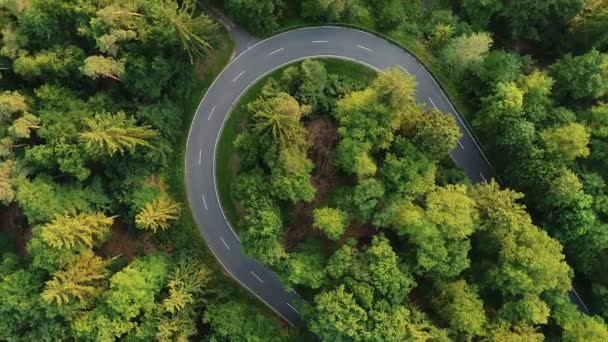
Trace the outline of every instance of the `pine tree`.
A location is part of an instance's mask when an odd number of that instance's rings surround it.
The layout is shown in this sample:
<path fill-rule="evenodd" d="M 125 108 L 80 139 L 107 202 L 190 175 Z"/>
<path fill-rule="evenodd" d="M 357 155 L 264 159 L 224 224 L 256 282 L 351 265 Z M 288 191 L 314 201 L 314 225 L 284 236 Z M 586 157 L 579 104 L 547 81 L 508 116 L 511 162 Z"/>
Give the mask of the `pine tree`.
<path fill-rule="evenodd" d="M 129 117 L 123 112 L 119 112 L 115 115 L 103 114 L 95 116 L 93 119 L 87 117 L 84 121 L 85 127 L 85 132 L 80 133 L 80 138 L 91 153 L 99 155 L 108 154 L 111 156 L 118 152 L 122 154 L 126 151 L 131 152 L 139 145 L 150 147 L 148 140 L 157 136 L 157 132 L 152 129 L 148 126 L 138 126 L 133 118 Z"/>
<path fill-rule="evenodd" d="M 155 233 L 159 230 L 165 230 L 169 228 L 171 222 L 179 218 L 180 206 L 167 195 L 162 194 L 152 201 L 146 204 L 136 216 L 135 220 L 137 228 L 144 230 L 151 230 Z"/>
<path fill-rule="evenodd" d="M 210 270 L 200 263 L 184 263 L 176 268 L 168 284 L 169 291 L 169 295 L 163 302 L 163 306 L 167 312 L 174 314 L 183 310 L 187 305 L 193 301 L 193 295 L 202 293 L 204 286 L 209 282 Z"/>
<path fill-rule="evenodd" d="M 107 236 L 114 217 L 107 217 L 101 213 L 82 213 L 74 216 L 65 215 L 56 217 L 53 221 L 43 226 L 41 232 L 42 239 L 50 246 L 58 249 L 80 247 L 93 247 L 95 243 Z"/>
<path fill-rule="evenodd" d="M 310 111 L 310 107 L 306 106 L 301 106 L 291 95 L 284 93 L 280 93 L 268 99 L 261 98 L 253 102 L 248 106 L 248 110 L 253 114 L 254 120 L 253 131 L 260 135 L 270 134 L 276 141 L 283 145 L 290 143 L 300 146 L 304 137 L 304 130 L 300 120 L 303 115 Z"/>
<path fill-rule="evenodd" d="M 41 297 L 48 303 L 54 302 L 60 306 L 68 303 L 74 298 L 83 303 L 88 303 L 99 293 L 99 282 L 107 277 L 109 273 L 106 268 L 109 262 L 87 250 L 80 255 L 78 259 L 64 270 L 57 271 L 53 274 L 53 278 L 45 283 L 45 287 Z"/>
<path fill-rule="evenodd" d="M 184 48 L 188 52 L 192 64 L 194 55 L 198 57 L 204 56 L 212 47 L 210 42 L 215 36 L 219 29 L 219 25 L 213 20 L 204 14 L 194 16 L 196 1 L 189 0 L 185 0 L 180 7 L 176 1 L 172 7 L 170 4 L 166 10 L 165 15 L 169 20 L 180 40 Z"/>

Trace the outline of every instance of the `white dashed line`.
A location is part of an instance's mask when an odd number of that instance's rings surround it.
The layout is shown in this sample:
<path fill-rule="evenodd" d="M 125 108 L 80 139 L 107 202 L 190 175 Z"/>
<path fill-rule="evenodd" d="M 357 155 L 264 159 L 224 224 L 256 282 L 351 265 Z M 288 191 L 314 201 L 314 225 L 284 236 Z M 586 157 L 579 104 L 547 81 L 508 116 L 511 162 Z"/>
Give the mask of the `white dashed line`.
<path fill-rule="evenodd" d="M 283 50 L 285 49 L 283 48 L 279 48 L 281 49 L 278 49 L 268 54 L 268 56 L 270 56 Z"/>
<path fill-rule="evenodd" d="M 463 145 L 458 138 L 457 142 L 460 147 L 464 150 L 464 146 Z"/>
<path fill-rule="evenodd" d="M 356 46 L 358 47 L 365 50 L 372 52 L 373 50 L 370 49 L 366 47 L 359 45 Z"/>
<path fill-rule="evenodd" d="M 328 41 L 326 40 L 314 40 L 316 41 L 312 41 L 312 43 L 328 43 Z"/>
<path fill-rule="evenodd" d="M 245 72 L 246 71 L 242 71 L 233 81 L 233 83 L 237 81 Z"/>
<path fill-rule="evenodd" d="M 230 248 L 226 242 L 221 235 L 220 238 L 223 243 L 228 250 L 230 250 Z"/>
<path fill-rule="evenodd" d="M 202 157 L 202 149 L 199 149 L 198 161 L 198 165 L 201 165 Z"/>
<path fill-rule="evenodd" d="M 400 65 L 397 66 L 403 71 L 408 74 L 410 74 L 409 71 L 402 66 Z"/>
<path fill-rule="evenodd" d="M 264 283 L 264 281 L 256 274 L 252 271 L 249 272 L 262 283 Z"/>
<path fill-rule="evenodd" d="M 487 183 L 487 181 L 483 174 L 481 172 L 479 173 L 483 180 L 483 181 Z"/>
<path fill-rule="evenodd" d="M 214 106 L 210 112 L 208 119 L 208 121 L 210 120 L 213 114 L 216 107 Z"/>
<path fill-rule="evenodd" d="M 437 109 L 437 108 L 432 99 L 430 97 L 428 98 L 430 102 L 435 109 Z"/>
<path fill-rule="evenodd" d="M 286 303 L 292 310 L 299 314 L 299 313 L 293 306 L 288 303 Z"/>
<path fill-rule="evenodd" d="M 205 198 L 204 194 L 202 194 L 202 199 L 204 204 L 205 210 L 209 210 L 208 209 Z"/>

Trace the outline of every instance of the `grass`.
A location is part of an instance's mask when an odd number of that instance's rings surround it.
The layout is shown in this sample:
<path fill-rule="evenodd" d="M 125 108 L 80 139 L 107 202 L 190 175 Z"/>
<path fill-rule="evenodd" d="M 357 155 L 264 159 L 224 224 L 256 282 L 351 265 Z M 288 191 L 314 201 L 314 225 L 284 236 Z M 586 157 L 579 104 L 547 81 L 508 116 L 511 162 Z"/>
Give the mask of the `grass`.
<path fill-rule="evenodd" d="M 241 220 L 236 206 L 236 202 L 232 194 L 232 184 L 238 172 L 238 167 L 235 160 L 236 153 L 235 148 L 233 143 L 240 132 L 249 115 L 246 106 L 249 103 L 260 95 L 263 87 L 267 80 L 274 76 L 278 76 L 287 66 L 274 71 L 249 88 L 245 94 L 240 98 L 238 103 L 230 114 L 224 125 L 218 144 L 216 154 L 216 180 L 221 204 L 225 214 L 229 221 L 236 230 L 240 230 Z M 322 59 L 328 73 L 339 74 L 354 76 L 365 84 L 369 83 L 376 77 L 376 72 L 363 65 L 354 62 L 338 59 Z"/>

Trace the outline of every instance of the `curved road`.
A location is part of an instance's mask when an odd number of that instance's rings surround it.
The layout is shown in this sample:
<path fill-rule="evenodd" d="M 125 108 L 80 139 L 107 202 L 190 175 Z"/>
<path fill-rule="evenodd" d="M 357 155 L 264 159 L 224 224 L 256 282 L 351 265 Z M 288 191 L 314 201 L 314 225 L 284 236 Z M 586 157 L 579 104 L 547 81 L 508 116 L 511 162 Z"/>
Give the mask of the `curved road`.
<path fill-rule="evenodd" d="M 187 144 L 185 175 L 189 201 L 195 221 L 208 246 L 227 273 L 284 319 L 295 326 L 302 327 L 305 323 L 294 307 L 299 297 L 293 292 L 287 292 L 277 277 L 272 271 L 244 254 L 238 236 L 227 221 L 220 204 L 215 181 L 215 150 L 225 119 L 242 94 L 259 79 L 276 69 L 299 60 L 314 57 L 338 57 L 362 63 L 377 70 L 396 67 L 415 76 L 418 83 L 416 99 L 430 108 L 435 107 L 447 114 L 454 116 L 462 132 L 462 137 L 451 153 L 452 158 L 466 173 L 472 182 L 481 182 L 493 178 L 492 167 L 464 122 L 458 115 L 440 88 L 426 70 L 411 56 L 399 48 L 380 38 L 364 32 L 346 28 L 325 26 L 299 29 L 280 34 L 245 48 L 239 47 L 244 51 L 234 58 L 218 76 L 208 90 L 198 108 L 192 123 Z"/>

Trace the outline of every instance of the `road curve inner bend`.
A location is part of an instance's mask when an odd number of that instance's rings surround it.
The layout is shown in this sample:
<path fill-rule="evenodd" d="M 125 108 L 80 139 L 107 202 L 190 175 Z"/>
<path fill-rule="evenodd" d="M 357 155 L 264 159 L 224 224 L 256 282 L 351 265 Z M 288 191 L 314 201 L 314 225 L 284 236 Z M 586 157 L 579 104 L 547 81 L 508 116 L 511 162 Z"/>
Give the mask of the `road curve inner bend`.
<path fill-rule="evenodd" d="M 232 60 L 218 76 L 207 91 L 199 105 L 192 123 L 188 138 L 185 162 L 185 175 L 189 204 L 196 223 L 209 248 L 227 273 L 285 320 L 295 326 L 301 327 L 305 324 L 297 310 L 296 304 L 299 299 L 296 293 L 286 291 L 273 271 L 245 255 L 238 236 L 226 218 L 220 204 L 215 178 L 215 152 L 223 125 L 231 110 L 245 91 L 263 76 L 280 67 L 303 59 L 317 57 L 330 57 L 341 58 L 361 63 L 379 71 L 395 66 L 415 77 L 418 84 L 416 99 L 430 108 L 437 108 L 448 115 L 453 115 L 462 132 L 462 137 L 450 155 L 473 182 L 489 181 L 493 176 L 492 167 L 464 122 L 458 115 L 439 86 L 425 69 L 416 59 L 398 47 L 378 37 L 365 32 L 342 27 L 320 26 L 287 31 L 257 43 Z"/>

